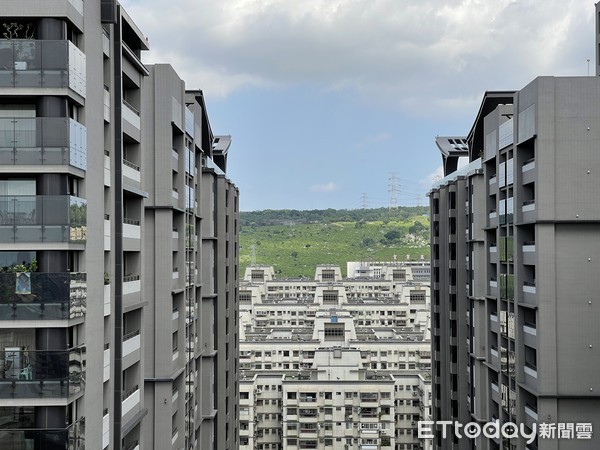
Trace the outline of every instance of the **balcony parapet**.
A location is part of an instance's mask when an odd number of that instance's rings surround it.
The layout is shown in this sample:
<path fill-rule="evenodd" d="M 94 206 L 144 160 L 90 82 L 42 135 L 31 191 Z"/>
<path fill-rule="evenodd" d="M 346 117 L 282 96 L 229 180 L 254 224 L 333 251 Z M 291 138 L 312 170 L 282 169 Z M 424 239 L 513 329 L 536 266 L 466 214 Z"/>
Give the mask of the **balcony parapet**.
<path fill-rule="evenodd" d="M 29 350 L 16 346 L 12 349 L 10 344 L 6 343 L 1 346 L 6 350 L 0 352 L 0 398 L 6 399 L 21 398 L 69 398 L 83 391 L 85 383 L 85 347 L 79 347 L 61 351 Z"/>
<path fill-rule="evenodd" d="M 84 98 L 86 94 L 86 55 L 71 42 L 66 40 L 0 39 L 0 87 L 23 88 L 69 88 Z"/>
<path fill-rule="evenodd" d="M 0 273 L 0 320 L 63 320 L 81 318 L 86 314 L 87 296 L 87 273 L 55 273 L 21 272 L 19 273 Z"/>
<path fill-rule="evenodd" d="M 77 197 L 65 195 L 7 196 L 3 194 L 0 198 L 0 243 L 37 243 L 44 242 L 85 243 L 87 236 L 87 201 Z"/>
<path fill-rule="evenodd" d="M 70 118 L 64 117 L 41 117 L 23 118 L 16 117 L 12 118 L 0 118 L 0 165 L 69 165 L 83 170 L 87 169 L 87 128 L 80 123 Z"/>

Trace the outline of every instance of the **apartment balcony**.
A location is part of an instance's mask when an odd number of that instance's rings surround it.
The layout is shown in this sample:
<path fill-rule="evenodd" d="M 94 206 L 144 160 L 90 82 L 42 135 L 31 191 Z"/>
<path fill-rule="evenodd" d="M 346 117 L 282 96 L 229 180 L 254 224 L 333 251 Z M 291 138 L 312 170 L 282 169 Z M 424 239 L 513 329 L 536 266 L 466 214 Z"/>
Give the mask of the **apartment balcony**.
<path fill-rule="evenodd" d="M 526 162 L 522 167 L 522 179 L 523 185 L 525 185 L 536 181 L 536 169 L 535 160 L 532 159 Z"/>
<path fill-rule="evenodd" d="M 0 118 L 0 166 L 20 165 L 30 166 L 35 165 L 72 166 L 79 169 L 86 170 L 87 164 L 87 128 L 71 118 L 15 118 Z"/>
<path fill-rule="evenodd" d="M 299 395 L 298 400 L 300 404 L 304 403 L 308 403 L 313 404 L 317 402 L 317 400 L 316 396 L 300 396 Z"/>
<path fill-rule="evenodd" d="M 104 157 L 104 185 L 108 187 L 112 186 L 111 185 L 111 167 L 110 152 L 107 150 L 105 150 Z"/>
<path fill-rule="evenodd" d="M 522 217 L 522 222 L 534 222 L 537 218 L 536 206 L 535 199 L 523 202 L 521 209 Z"/>
<path fill-rule="evenodd" d="M 494 382 L 491 382 L 491 394 L 492 400 L 493 400 L 499 404 L 501 403 L 501 396 L 498 384 Z"/>
<path fill-rule="evenodd" d="M 172 247 L 174 251 L 178 249 L 179 245 L 179 233 L 177 228 L 173 228 L 172 233 Z"/>
<path fill-rule="evenodd" d="M 123 336 L 122 350 L 122 354 L 123 358 L 125 358 L 137 351 L 139 351 L 141 346 L 141 342 L 140 329 L 132 332 L 128 333 Z"/>
<path fill-rule="evenodd" d="M 124 251 L 141 251 L 141 229 L 140 222 L 141 221 L 127 218 L 123 218 L 123 247 Z"/>
<path fill-rule="evenodd" d="M 171 167 L 173 171 L 174 171 L 178 172 L 179 168 L 179 154 L 177 150 L 173 149 L 172 150 Z"/>
<path fill-rule="evenodd" d="M 141 396 L 141 392 L 138 385 L 137 385 L 125 391 L 122 396 L 122 412 L 123 422 L 126 423 L 128 419 L 132 418 L 140 409 Z"/>
<path fill-rule="evenodd" d="M 103 420 L 103 424 L 102 445 L 102 449 L 106 448 L 109 444 L 110 439 L 110 415 L 107 410 L 104 411 Z"/>
<path fill-rule="evenodd" d="M 0 243 L 34 244 L 41 243 L 85 243 L 87 236 L 86 218 L 87 214 L 87 202 L 83 199 L 66 195 L 30 196 L 5 196 L 0 196 Z"/>
<path fill-rule="evenodd" d="M 141 302 L 141 284 L 140 275 L 134 275 L 130 274 L 123 277 L 123 296 L 124 306 L 128 307 Z"/>
<path fill-rule="evenodd" d="M 140 142 L 141 138 L 141 119 L 139 111 L 134 106 L 127 102 L 128 101 L 123 100 L 122 104 L 123 132 L 138 142 Z"/>
<path fill-rule="evenodd" d="M 123 159 L 123 166 L 122 168 L 123 172 L 123 176 L 130 180 L 134 182 L 135 185 L 139 185 L 141 181 L 141 174 L 139 166 L 131 162 L 126 159 Z"/>
<path fill-rule="evenodd" d="M 488 226 L 491 227 L 497 227 L 498 225 L 498 215 L 497 210 L 490 210 L 489 214 L 488 215 Z"/>
<path fill-rule="evenodd" d="M 0 428 L 0 440 L 3 449 L 10 450 L 46 449 L 59 450 L 84 450 L 85 446 L 84 433 L 84 427 L 77 423 L 65 428 L 25 429 L 27 428 L 8 428 L 11 426 L 20 426 L 15 422 L 9 422 L 7 425 Z"/>
<path fill-rule="evenodd" d="M 523 338 L 524 344 L 537 349 L 538 344 L 537 341 L 537 331 L 536 324 L 528 323 L 530 322 L 525 322 L 523 326 Z"/>
<path fill-rule="evenodd" d="M 535 265 L 537 262 L 537 256 L 535 242 L 525 242 L 522 248 L 522 260 L 523 264 L 531 265 Z"/>
<path fill-rule="evenodd" d="M 523 368 L 525 376 L 526 383 L 533 386 L 537 385 L 538 374 L 537 371 L 537 367 L 527 363 L 526 362 Z"/>
<path fill-rule="evenodd" d="M 360 396 L 360 403 L 378 403 L 379 401 L 379 395 L 376 393 L 361 393 Z"/>
<path fill-rule="evenodd" d="M 175 445 L 179 437 L 179 433 L 177 427 L 176 429 L 172 431 L 172 446 L 176 446 Z"/>
<path fill-rule="evenodd" d="M 495 245 L 493 245 L 489 247 L 489 262 L 495 264 L 493 263 L 497 263 L 499 258 L 498 255 L 498 247 Z"/>
<path fill-rule="evenodd" d="M 105 284 L 104 286 L 103 293 L 104 315 L 105 317 L 109 315 L 110 315 L 111 309 L 111 305 L 110 284 Z"/>
<path fill-rule="evenodd" d="M 498 295 L 498 284 L 496 279 L 491 279 L 489 282 L 489 295 L 493 297 L 497 297 Z"/>
<path fill-rule="evenodd" d="M 110 348 L 108 344 L 106 344 L 104 349 L 103 356 L 103 382 L 109 381 L 110 377 L 110 360 L 111 362 Z"/>
<path fill-rule="evenodd" d="M 527 404 L 526 403 L 524 407 L 525 417 L 525 423 L 528 427 L 533 429 L 533 424 L 537 424 L 538 422 L 538 414 L 537 409 Z"/>
<path fill-rule="evenodd" d="M 0 399 L 60 399 L 69 398 L 80 393 L 84 388 L 85 373 L 84 368 L 85 351 L 82 347 L 61 351 L 46 351 L 24 350 L 17 346 L 11 347 L 8 342 L 1 345 L 5 350 L 0 352 Z"/>
<path fill-rule="evenodd" d="M 524 281 L 522 289 L 522 299 L 523 303 L 525 303 L 533 305 L 537 305 L 538 301 L 537 300 L 537 294 L 536 285 L 535 281 Z"/>
<path fill-rule="evenodd" d="M 490 316 L 490 329 L 491 331 L 496 333 L 500 331 L 499 323 L 498 321 L 498 317 L 495 313 L 491 313 Z"/>
<path fill-rule="evenodd" d="M 111 97 L 109 89 L 105 84 L 104 88 L 103 103 L 103 111 L 104 121 L 109 123 L 111 119 Z"/>
<path fill-rule="evenodd" d="M 76 319 L 86 314 L 87 290 L 86 273 L 50 273 L 30 272 L 28 273 L 0 273 L 0 320 L 63 320 Z"/>
<path fill-rule="evenodd" d="M 490 348 L 490 362 L 493 366 L 498 367 L 499 367 L 499 355 L 498 348 L 494 345 L 493 344 Z"/>
<path fill-rule="evenodd" d="M 107 213 L 104 216 L 104 231 L 103 236 L 104 250 L 106 251 L 110 251 L 111 249 L 111 226 L 110 217 Z"/>
<path fill-rule="evenodd" d="M 86 55 L 71 42 L 64 40 L 0 39 L 0 88 L 68 88 L 85 98 L 86 92 Z"/>

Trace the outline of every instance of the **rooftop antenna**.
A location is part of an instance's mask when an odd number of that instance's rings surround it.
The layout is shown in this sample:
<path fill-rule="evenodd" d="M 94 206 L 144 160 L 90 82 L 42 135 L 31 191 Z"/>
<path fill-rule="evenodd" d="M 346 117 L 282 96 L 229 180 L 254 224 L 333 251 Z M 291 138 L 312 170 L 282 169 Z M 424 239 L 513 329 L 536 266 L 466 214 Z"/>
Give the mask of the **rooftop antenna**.
<path fill-rule="evenodd" d="M 250 246 L 251 258 L 251 265 L 256 265 L 256 245 L 252 245 Z"/>

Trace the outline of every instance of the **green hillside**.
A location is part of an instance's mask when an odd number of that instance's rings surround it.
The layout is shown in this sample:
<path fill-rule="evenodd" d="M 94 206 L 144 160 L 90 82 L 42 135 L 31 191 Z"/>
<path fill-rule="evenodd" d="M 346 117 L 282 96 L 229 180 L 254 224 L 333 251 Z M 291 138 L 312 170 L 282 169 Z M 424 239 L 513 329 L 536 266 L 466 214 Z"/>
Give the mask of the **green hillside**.
<path fill-rule="evenodd" d="M 416 207 L 389 212 L 385 210 L 356 210 L 365 212 L 365 216 L 374 217 L 381 213 L 382 220 L 368 221 L 356 216 L 354 221 L 348 221 L 348 211 L 340 210 L 310 211 L 308 215 L 300 211 L 287 211 L 284 215 L 280 210 L 260 215 L 261 225 L 250 219 L 256 218 L 257 213 L 241 213 L 240 246 L 240 274 L 243 275 L 246 266 L 251 263 L 252 253 L 251 247 L 255 246 L 256 264 L 265 264 L 274 266 L 276 273 L 282 277 L 294 277 L 298 276 L 313 277 L 316 265 L 329 263 L 341 266 L 344 276 L 346 271 L 346 262 L 363 260 L 380 261 L 392 261 L 395 254 L 397 260 L 429 258 L 429 222 L 426 208 Z M 306 217 L 310 217 L 312 223 L 306 223 Z M 323 219 L 316 221 L 319 216 Z M 346 220 L 334 221 L 341 218 Z"/>

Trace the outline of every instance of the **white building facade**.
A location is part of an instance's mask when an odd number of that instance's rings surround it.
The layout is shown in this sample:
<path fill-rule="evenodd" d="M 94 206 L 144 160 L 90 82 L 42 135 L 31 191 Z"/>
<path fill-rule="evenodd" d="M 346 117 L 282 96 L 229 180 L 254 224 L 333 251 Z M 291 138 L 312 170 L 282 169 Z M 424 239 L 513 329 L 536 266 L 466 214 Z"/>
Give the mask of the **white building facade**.
<path fill-rule="evenodd" d="M 396 265 L 388 267 L 378 277 L 342 278 L 339 266 L 322 265 L 317 267 L 314 279 L 275 279 L 271 266 L 249 266 L 240 287 L 240 449 L 274 450 L 279 449 L 424 449 L 428 443 L 417 439 L 417 421 L 429 419 L 431 351 L 429 336 L 429 287 L 427 283 L 413 280 L 412 267 Z"/>

